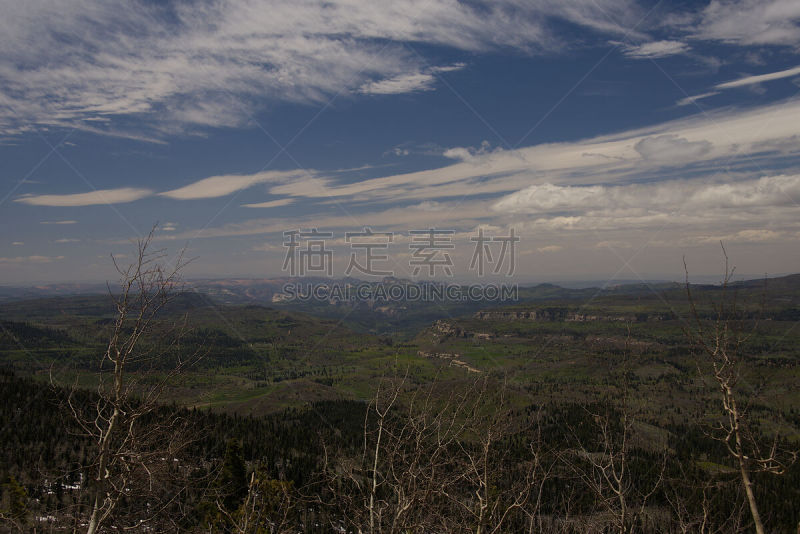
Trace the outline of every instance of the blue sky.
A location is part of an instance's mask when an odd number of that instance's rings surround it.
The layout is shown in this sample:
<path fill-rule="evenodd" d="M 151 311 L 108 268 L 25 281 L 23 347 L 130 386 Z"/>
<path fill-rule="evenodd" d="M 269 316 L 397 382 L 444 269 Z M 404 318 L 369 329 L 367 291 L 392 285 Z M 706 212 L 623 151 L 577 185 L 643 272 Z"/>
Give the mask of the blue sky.
<path fill-rule="evenodd" d="M 409 230 L 433 227 L 454 230 L 456 278 L 470 278 L 471 237 L 481 228 L 493 235 L 519 234 L 516 276 L 521 280 L 679 277 L 684 254 L 697 275 L 720 272 L 722 240 L 741 272 L 778 274 L 797 271 L 800 203 L 800 4 L 794 0 L 683 2 L 646 2 L 630 0 L 343 1 L 71 2 L 3 2 L 0 35 L 0 284 L 102 280 L 112 275 L 109 255 L 130 253 L 130 242 L 158 221 L 157 243 L 174 250 L 186 245 L 196 259 L 185 274 L 190 277 L 281 277 L 284 230 L 315 227 L 335 233 L 329 244 L 342 271 L 350 251 L 343 234 L 366 227 L 397 234 L 389 253 L 397 276 L 409 276 Z"/>

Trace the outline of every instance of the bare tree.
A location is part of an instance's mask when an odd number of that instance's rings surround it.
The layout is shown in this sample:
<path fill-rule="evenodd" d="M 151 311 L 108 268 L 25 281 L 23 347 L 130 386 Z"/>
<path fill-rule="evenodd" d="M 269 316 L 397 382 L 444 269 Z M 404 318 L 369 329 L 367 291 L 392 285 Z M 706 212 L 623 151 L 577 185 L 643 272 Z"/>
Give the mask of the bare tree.
<path fill-rule="evenodd" d="M 745 332 L 743 318 L 734 294 L 730 295 L 734 269 L 729 266 L 728 256 L 723 245 L 725 268 L 719 301 L 713 303 L 712 318 L 704 319 L 698 310 L 689 281 L 688 268 L 684 259 L 686 278 L 685 285 L 691 313 L 691 323 L 684 331 L 694 349 L 706 358 L 697 364 L 701 376 L 709 374 L 715 383 L 723 415 L 712 430 L 712 437 L 722 443 L 736 464 L 756 533 L 762 534 L 766 531 L 756 498 L 752 474 L 762 472 L 778 475 L 783 474 L 797 459 L 798 451 L 781 449 L 778 434 L 766 446 L 750 427 L 746 403 L 741 400 L 747 394 L 740 386 L 745 345 L 756 331 L 756 326 Z"/>
<path fill-rule="evenodd" d="M 147 237 L 138 241 L 136 260 L 125 268 L 114 262 L 120 277 L 119 291 L 108 290 L 115 305 L 115 316 L 106 348 L 100 359 L 96 395 L 87 407 L 86 396 L 78 396 L 74 387 L 67 402 L 70 412 L 91 444 L 86 470 L 89 475 L 83 488 L 88 500 L 88 517 L 84 523 L 87 534 L 94 534 L 113 518 L 120 526 L 129 528 L 148 522 L 180 496 L 180 490 L 162 492 L 164 480 L 180 471 L 179 451 L 187 444 L 187 421 L 176 411 L 166 410 L 159 401 L 164 389 L 191 362 L 197 359 L 197 351 L 188 357 L 183 356 L 178 345 L 183 326 L 159 320 L 159 314 L 181 291 L 179 272 L 186 264 L 182 253 L 169 265 L 165 251 L 151 249 L 155 226 Z M 125 513 L 120 512 L 120 504 L 127 500 Z"/>
<path fill-rule="evenodd" d="M 212 527 L 216 526 L 225 531 L 240 534 L 280 534 L 296 532 L 299 524 L 297 511 L 298 497 L 291 482 L 270 479 L 264 470 L 256 469 L 251 473 L 246 494 L 243 501 L 237 510 L 230 512 L 219 497 L 215 501 L 217 510 L 222 521 Z"/>
<path fill-rule="evenodd" d="M 746 504 L 739 498 L 734 508 L 727 517 L 717 518 L 715 511 L 719 509 L 720 503 L 715 501 L 715 494 L 718 494 L 718 487 L 725 483 L 720 481 L 703 481 L 693 484 L 687 484 L 685 473 L 681 469 L 681 478 L 665 481 L 664 497 L 671 511 L 670 520 L 673 526 L 673 531 L 683 534 L 695 533 L 700 534 L 716 534 L 745 532 L 744 520 Z"/>
<path fill-rule="evenodd" d="M 530 421 L 513 415 L 507 396 L 509 391 L 505 383 L 494 384 L 485 378 L 476 382 L 473 388 L 474 401 L 464 437 L 457 442 L 459 450 L 460 478 L 447 490 L 461 496 L 453 499 L 466 513 L 466 530 L 478 534 L 494 533 L 507 531 L 511 521 L 518 530 L 527 522 L 529 531 L 544 529 L 541 512 L 545 483 L 550 479 L 556 464 L 556 456 L 545 449 L 541 431 L 541 410 L 536 411 Z M 511 441 L 515 435 L 523 438 L 515 448 Z"/>
<path fill-rule="evenodd" d="M 505 402 L 504 386 L 481 378 L 465 386 L 434 380 L 424 388 L 408 387 L 408 375 L 382 380 L 366 412 L 362 453 L 360 458 L 339 458 L 335 464 L 326 464 L 328 490 L 338 511 L 330 516 L 335 528 L 348 527 L 357 532 L 379 533 L 434 532 L 470 532 L 481 534 L 506 531 L 511 520 L 517 525 L 536 521 L 542 497 L 542 490 L 552 465 L 545 462 L 540 451 L 540 434 L 527 434 L 516 443 L 525 451 L 512 459 L 507 439 L 524 429 L 520 420 L 513 418 Z"/>
<path fill-rule="evenodd" d="M 653 468 L 658 470 L 652 484 L 644 484 L 633 476 L 631 466 L 633 457 L 632 450 L 637 411 L 631 404 L 629 380 L 631 349 L 631 330 L 628 324 L 623 358 L 620 368 L 621 374 L 619 378 L 621 389 L 618 403 L 606 402 L 606 409 L 597 411 L 585 410 L 596 430 L 596 443 L 590 444 L 582 442 L 575 430 L 571 429 L 576 448 L 564 452 L 564 459 L 567 465 L 592 493 L 610 521 L 600 520 L 600 524 L 610 523 L 615 531 L 621 533 L 633 533 L 648 523 L 647 505 L 655 493 L 662 486 L 667 463 L 667 451 L 663 451 L 660 464 Z"/>
<path fill-rule="evenodd" d="M 427 388 L 406 392 L 407 374 L 381 380 L 365 413 L 362 452 L 360 458 L 339 458 L 336 465 L 327 465 L 329 492 L 333 495 L 345 523 L 359 532 L 382 532 L 431 531 L 443 521 L 443 488 L 455 475 L 449 467 L 456 441 L 466 425 L 467 396 L 451 392 L 441 398 L 434 382 Z"/>
<path fill-rule="evenodd" d="M 653 468 L 658 470 L 653 483 L 645 487 L 635 479 L 631 471 L 632 452 L 631 448 L 635 418 L 625 405 L 620 414 L 600 413 L 589 413 L 598 433 L 598 444 L 594 446 L 583 443 L 575 436 L 577 447 L 565 454 L 564 458 L 569 467 L 594 495 L 602 510 L 606 513 L 608 520 L 599 519 L 602 524 L 610 523 L 615 531 L 622 534 L 635 532 L 648 522 L 648 516 L 646 510 L 648 503 L 662 483 L 666 464 L 666 452 L 662 457 L 661 463 Z"/>

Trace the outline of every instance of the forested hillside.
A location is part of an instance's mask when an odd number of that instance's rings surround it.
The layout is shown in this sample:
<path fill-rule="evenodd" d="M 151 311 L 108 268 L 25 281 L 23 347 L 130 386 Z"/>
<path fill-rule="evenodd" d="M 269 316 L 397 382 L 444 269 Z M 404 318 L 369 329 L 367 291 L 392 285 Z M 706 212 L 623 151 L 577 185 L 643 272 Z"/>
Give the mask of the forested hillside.
<path fill-rule="evenodd" d="M 113 483 L 123 485 L 100 530 L 262 532 L 465 532 L 486 531 L 588 532 L 619 531 L 670 532 L 749 531 L 753 522 L 737 450 L 742 452 L 755 507 L 770 532 L 794 532 L 800 519 L 800 465 L 795 462 L 800 442 L 800 358 L 796 320 L 796 277 L 774 281 L 775 290 L 753 282 L 732 286 L 741 305 L 721 323 L 714 314 L 718 303 L 732 297 L 716 286 L 694 286 L 690 295 L 669 285 L 659 294 L 634 289 L 603 294 L 583 305 L 561 298 L 493 307 L 433 321 L 412 336 L 395 339 L 350 329 L 337 321 L 260 306 L 220 305 L 193 292 L 164 302 L 125 365 L 125 397 L 119 402 L 109 393 L 108 340 L 137 331 L 134 323 L 119 323 L 107 296 L 10 303 L 0 307 L 2 454 L 2 516 L 8 529 L 43 532 L 87 528 L 99 486 L 98 461 L 110 462 Z M 113 455 L 102 458 L 102 432 L 116 405 L 129 416 L 130 429 L 107 434 Z M 729 363 L 703 350 L 717 338 Z M 721 338 L 720 324 L 743 337 Z M 734 398 L 741 408 L 733 421 L 729 408 Z M 736 395 L 719 397 L 723 385 Z"/>

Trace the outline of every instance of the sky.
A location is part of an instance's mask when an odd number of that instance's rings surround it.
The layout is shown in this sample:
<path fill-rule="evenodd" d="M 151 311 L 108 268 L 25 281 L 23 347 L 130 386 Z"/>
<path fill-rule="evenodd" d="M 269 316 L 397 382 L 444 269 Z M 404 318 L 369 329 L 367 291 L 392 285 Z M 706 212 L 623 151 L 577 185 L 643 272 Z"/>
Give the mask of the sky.
<path fill-rule="evenodd" d="M 496 274 L 522 281 L 681 279 L 685 259 L 692 275 L 719 275 L 724 267 L 721 242 L 740 273 L 776 275 L 800 271 L 800 3 L 795 0 L 721 0 L 690 2 L 627 0 L 315 0 L 115 1 L 110 0 L 0 2 L 0 285 L 105 280 L 114 276 L 111 254 L 124 261 L 155 223 L 154 245 L 173 253 L 185 246 L 192 261 L 183 274 L 189 278 L 268 278 L 286 276 L 287 232 L 317 228 L 332 259 L 334 276 L 343 276 L 352 254 L 365 254 L 345 234 L 365 231 L 393 233 L 379 268 L 405 278 L 413 275 L 414 230 L 441 230 L 452 248 L 430 252 L 451 257 L 452 279 L 470 280 L 480 276 L 470 265 L 481 232 L 498 261 L 503 236 L 517 235 L 513 271 Z M 439 268 L 433 277 L 451 277 Z"/>

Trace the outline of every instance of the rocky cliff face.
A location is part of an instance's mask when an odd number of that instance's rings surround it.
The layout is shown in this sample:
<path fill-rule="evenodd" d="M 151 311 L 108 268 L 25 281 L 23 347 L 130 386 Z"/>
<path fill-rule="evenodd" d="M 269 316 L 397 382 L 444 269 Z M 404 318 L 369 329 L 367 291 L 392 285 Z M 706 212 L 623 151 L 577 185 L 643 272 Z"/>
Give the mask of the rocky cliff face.
<path fill-rule="evenodd" d="M 631 315 L 597 314 L 587 314 L 571 311 L 561 308 L 551 308 L 535 310 L 485 310 L 476 312 L 473 317 L 483 320 L 520 321 L 542 321 L 551 322 L 555 321 L 574 322 L 584 322 L 607 321 L 630 322 L 660 321 L 670 319 L 669 314 L 655 313 Z"/>
<path fill-rule="evenodd" d="M 485 332 L 476 332 L 470 331 L 444 320 L 438 320 L 431 326 L 430 330 L 434 341 L 441 342 L 448 338 L 456 337 L 461 338 L 465 338 L 490 339 L 496 337 L 494 334 Z"/>
<path fill-rule="evenodd" d="M 449 364 L 451 366 L 459 367 L 464 369 L 471 373 L 480 373 L 480 370 L 470 365 L 461 359 L 461 355 L 457 353 L 438 352 L 418 351 L 418 355 L 425 358 L 446 360 Z"/>

